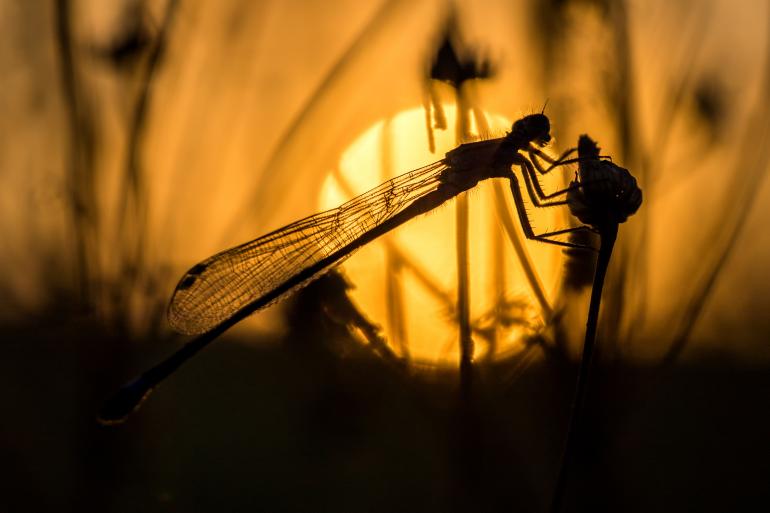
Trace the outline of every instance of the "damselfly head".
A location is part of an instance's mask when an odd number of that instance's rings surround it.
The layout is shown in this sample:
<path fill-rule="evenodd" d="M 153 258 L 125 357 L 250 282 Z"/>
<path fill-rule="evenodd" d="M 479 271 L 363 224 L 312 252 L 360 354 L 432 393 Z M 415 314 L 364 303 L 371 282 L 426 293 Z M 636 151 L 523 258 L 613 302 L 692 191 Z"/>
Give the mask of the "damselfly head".
<path fill-rule="evenodd" d="M 571 213 L 584 223 L 599 228 L 609 223 L 622 223 L 640 207 L 642 200 L 642 192 L 635 179 L 629 171 L 616 165 L 610 161 L 599 158 L 599 147 L 588 135 L 582 135 L 578 141 L 579 169 L 579 181 L 573 181 L 571 185 L 577 186 L 568 193 L 567 200 Z"/>
<path fill-rule="evenodd" d="M 541 113 L 526 116 L 516 121 L 513 125 L 511 133 L 512 139 L 520 141 L 533 142 L 541 146 L 545 145 L 551 140 L 550 131 L 550 123 L 547 117 Z"/>

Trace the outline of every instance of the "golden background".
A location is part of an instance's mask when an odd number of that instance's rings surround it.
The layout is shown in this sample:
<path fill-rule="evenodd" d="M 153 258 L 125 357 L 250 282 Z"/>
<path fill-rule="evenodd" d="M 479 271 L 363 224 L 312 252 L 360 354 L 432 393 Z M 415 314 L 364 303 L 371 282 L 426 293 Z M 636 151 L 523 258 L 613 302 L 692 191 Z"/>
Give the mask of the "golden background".
<path fill-rule="evenodd" d="M 99 404 L 127 379 L 180 345 L 165 323 L 165 306 L 181 273 L 203 258 L 323 208 L 323 186 L 368 129 L 425 106 L 428 68 L 446 24 L 450 4 L 438 1 L 75 1 L 0 1 L 0 320 L 3 324 L 0 390 L 5 409 L 0 450 L 6 460 L 0 509 L 10 511 L 215 511 L 226 510 L 287 511 L 474 510 L 543 510 L 556 472 L 576 354 L 583 334 L 587 289 L 567 291 L 560 286 L 561 252 L 529 245 L 561 317 L 560 330 L 524 358 L 503 359 L 484 368 L 477 414 L 486 431 L 478 476 L 465 475 L 454 448 L 452 352 L 438 359 L 449 369 L 434 380 L 387 368 L 362 348 L 331 340 L 350 338 L 345 329 L 312 330 L 330 324 L 300 300 L 270 308 L 239 326 L 172 379 L 128 424 L 110 432 L 92 422 Z M 616 162 L 632 171 L 644 192 L 644 206 L 622 228 L 606 286 L 599 338 L 603 373 L 595 381 L 596 462 L 575 493 L 575 511 L 726 511 L 766 499 L 768 409 L 770 234 L 766 227 L 770 194 L 766 178 L 770 156 L 770 7 L 765 1 L 488 1 L 453 3 L 463 42 L 494 66 L 493 77 L 472 83 L 473 100 L 487 113 L 511 121 L 544 108 L 552 123 L 552 153 L 563 151 L 587 131 Z M 387 328 L 386 315 L 364 306 L 374 322 Z M 364 250 L 345 264 L 366 268 Z M 409 128 L 425 138 L 424 121 Z"/>

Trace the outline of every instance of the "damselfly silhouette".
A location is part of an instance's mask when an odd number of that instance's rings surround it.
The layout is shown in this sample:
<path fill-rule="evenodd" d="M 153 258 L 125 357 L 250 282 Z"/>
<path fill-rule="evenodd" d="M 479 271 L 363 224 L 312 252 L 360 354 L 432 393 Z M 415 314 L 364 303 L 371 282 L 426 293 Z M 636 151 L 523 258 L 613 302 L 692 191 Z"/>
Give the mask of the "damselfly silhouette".
<path fill-rule="evenodd" d="M 566 158 L 571 151 L 554 160 L 540 149 L 550 141 L 550 122 L 544 114 L 533 114 L 518 120 L 504 137 L 464 144 L 447 153 L 442 160 L 396 177 L 336 208 L 307 217 L 249 242 L 221 252 L 193 266 L 179 281 L 168 308 L 168 319 L 174 329 L 187 335 L 198 335 L 173 355 L 123 387 L 101 412 L 100 420 L 105 423 L 121 422 L 153 388 L 186 361 L 228 329 L 251 314 L 287 296 L 345 259 L 358 249 L 413 218 L 431 211 L 461 193 L 490 178 L 507 178 L 525 237 L 531 239 L 567 247 L 584 247 L 554 238 L 585 227 L 536 234 L 531 226 L 514 166 L 519 169 L 532 204 L 538 207 L 565 205 L 567 200 L 557 198 L 582 185 L 574 183 L 568 188 L 547 194 L 542 190 L 536 173 L 545 174 L 557 166 L 580 160 Z M 550 162 L 550 168 L 544 169 L 537 158 Z"/>

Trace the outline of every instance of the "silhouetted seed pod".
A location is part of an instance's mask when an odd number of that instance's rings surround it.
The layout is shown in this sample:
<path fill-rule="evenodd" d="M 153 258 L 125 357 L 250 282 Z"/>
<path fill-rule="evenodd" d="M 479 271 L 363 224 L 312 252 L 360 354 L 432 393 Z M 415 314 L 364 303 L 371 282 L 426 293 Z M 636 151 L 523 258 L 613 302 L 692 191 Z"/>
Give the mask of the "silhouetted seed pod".
<path fill-rule="evenodd" d="M 642 203 L 642 192 L 635 179 L 629 171 L 616 165 L 610 161 L 599 159 L 599 147 L 589 136 L 581 135 L 578 145 L 578 155 L 582 159 L 579 163 L 579 181 L 573 181 L 571 185 L 583 185 L 570 191 L 567 197 L 568 205 L 571 213 L 584 223 L 597 228 L 608 223 L 618 224 L 626 221 L 628 217 L 636 212 Z"/>

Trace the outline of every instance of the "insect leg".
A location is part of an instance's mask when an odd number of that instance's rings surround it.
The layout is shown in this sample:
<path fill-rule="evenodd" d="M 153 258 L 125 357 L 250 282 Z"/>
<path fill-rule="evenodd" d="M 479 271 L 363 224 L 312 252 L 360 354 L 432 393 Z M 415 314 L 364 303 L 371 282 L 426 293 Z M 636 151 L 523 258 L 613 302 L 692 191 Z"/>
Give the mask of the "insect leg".
<path fill-rule="evenodd" d="M 605 155 L 584 157 L 580 157 L 564 160 L 555 160 L 548 168 L 544 170 L 537 157 L 545 157 L 544 153 L 534 148 L 530 148 L 528 151 L 530 158 L 534 165 L 541 174 L 546 174 L 553 170 L 555 167 L 590 160 L 602 159 L 612 161 L 611 156 Z M 548 161 L 554 160 L 548 157 Z"/>
<path fill-rule="evenodd" d="M 524 178 L 528 194 L 533 204 L 537 207 L 547 207 L 564 205 L 568 204 L 566 200 L 548 201 L 554 198 L 568 193 L 585 186 L 588 182 L 573 183 L 569 186 L 549 194 L 545 194 L 531 163 L 526 157 L 519 154 L 513 159 L 513 164 L 517 165 L 520 169 Z M 591 180 L 590 183 L 597 183 L 606 180 L 602 179 L 600 180 Z"/>
<path fill-rule="evenodd" d="M 592 156 L 586 157 L 587 156 L 570 159 L 566 158 L 577 150 L 577 148 L 571 148 L 562 153 L 559 157 L 555 159 L 544 152 L 535 146 L 530 144 L 526 151 L 537 170 L 542 174 L 546 174 L 553 170 L 556 167 L 582 161 L 583 160 L 589 160 L 597 158 L 612 161 L 611 156 L 607 155 Z M 544 169 L 540 163 L 539 158 L 551 164 L 548 168 Z"/>
<path fill-rule="evenodd" d="M 567 233 L 572 229 L 567 229 L 566 231 L 554 232 L 543 234 L 535 234 L 530 222 L 519 186 L 518 179 L 512 171 L 508 176 L 511 190 L 517 213 L 525 236 L 529 239 L 560 246 L 579 249 L 587 249 L 595 251 L 593 247 L 586 245 L 560 241 L 551 239 L 548 237 L 560 234 Z M 577 227 L 582 230 L 582 227 Z"/>
<path fill-rule="evenodd" d="M 567 157 L 577 151 L 577 148 L 571 148 L 562 153 L 557 159 L 554 159 L 541 150 L 534 146 L 530 145 L 527 151 L 536 167 L 541 174 L 546 174 L 556 167 L 564 164 Z M 552 165 L 547 169 L 543 169 L 537 160 L 532 155 L 536 155 L 547 162 Z"/>
<path fill-rule="evenodd" d="M 540 184 L 531 162 L 522 155 L 518 155 L 514 160 L 513 164 L 517 165 L 521 170 L 527 190 L 533 204 L 538 207 L 544 207 L 562 205 L 566 204 L 565 200 L 555 201 L 546 201 L 557 197 L 581 186 L 580 184 L 570 186 L 564 189 L 558 190 L 549 194 L 545 194 Z"/>
<path fill-rule="evenodd" d="M 549 237 L 571 233 L 575 232 L 586 231 L 597 234 L 600 234 L 599 230 L 587 225 L 581 225 L 581 226 L 564 229 L 545 233 L 539 235 L 542 237 Z"/>

